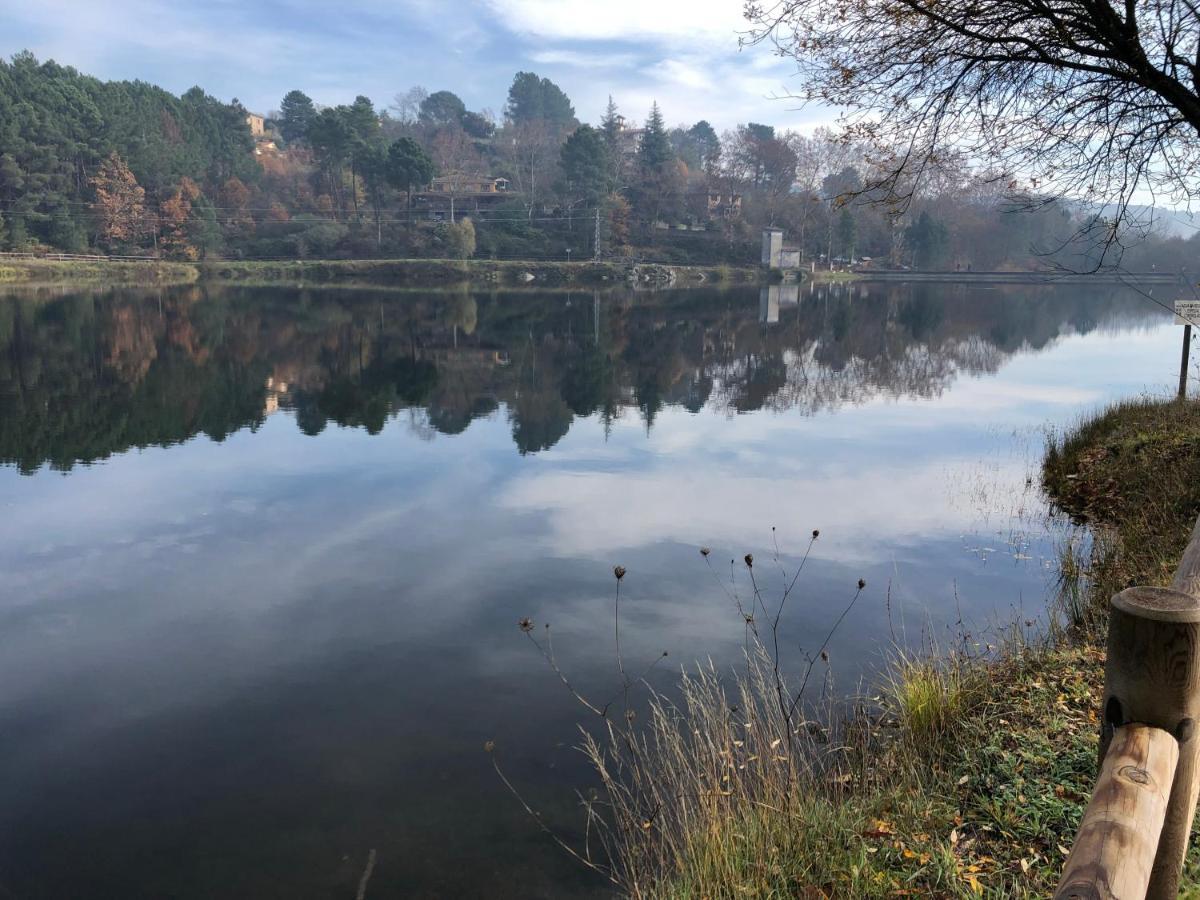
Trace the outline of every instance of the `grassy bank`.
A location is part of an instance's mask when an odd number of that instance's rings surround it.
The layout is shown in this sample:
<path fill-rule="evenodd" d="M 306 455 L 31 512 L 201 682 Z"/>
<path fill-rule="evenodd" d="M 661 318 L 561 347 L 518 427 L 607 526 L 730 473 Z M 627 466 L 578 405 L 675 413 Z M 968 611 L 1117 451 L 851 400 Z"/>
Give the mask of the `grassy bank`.
<path fill-rule="evenodd" d="M 61 282 L 117 284 L 183 284 L 195 282 L 199 276 L 199 270 L 192 264 L 157 261 L 118 261 L 14 259 L 0 261 L 0 284 L 40 284 Z"/>
<path fill-rule="evenodd" d="M 1049 443 L 1042 476 L 1048 493 L 1065 513 L 1091 526 L 1096 539 L 1087 566 L 1092 588 L 1081 604 L 1070 610 L 1077 623 L 1092 628 L 1102 624 L 1108 597 L 1133 584 L 1168 584 L 1190 536 L 1200 507 L 1200 403 L 1143 399 L 1122 402 Z"/>
<path fill-rule="evenodd" d="M 863 277 L 855 272 L 845 271 L 837 271 L 821 270 L 819 269 L 812 272 L 804 272 L 803 276 L 805 280 L 812 281 L 818 283 L 841 283 L 859 280 Z"/>
<path fill-rule="evenodd" d="M 363 284 L 391 286 L 433 286 L 453 284 L 604 287 L 629 283 L 641 286 L 692 286 L 731 283 L 756 283 L 763 275 L 757 267 L 636 265 L 623 261 L 540 262 L 481 260 L 360 260 L 212 261 L 181 263 L 150 261 L 121 261 L 13 259 L 0 262 L 0 283 L 37 283 L 69 281 L 121 284 L 159 284 L 203 281 L 249 283 L 323 283 L 344 285 Z"/>
<path fill-rule="evenodd" d="M 624 895 L 657 898 L 827 897 L 1043 897 L 1052 894 L 1094 783 L 1107 599 L 1119 586 L 1168 582 L 1200 509 L 1200 406 L 1145 401 L 1121 404 L 1050 442 L 1044 467 L 1044 484 L 1056 503 L 1090 525 L 1098 537 L 1087 556 L 1065 553 L 1055 628 L 1032 641 L 1021 623 L 989 640 L 964 634 L 952 653 L 895 658 L 882 675 L 883 688 L 839 717 L 791 718 L 778 683 L 771 632 L 763 630 L 757 667 L 732 680 L 708 671 L 684 678 L 681 703 L 655 700 L 642 730 L 612 725 L 606 740 L 592 739 L 587 747 L 604 784 L 613 881 Z M 1194 840 L 1184 877 L 1185 896 L 1199 896 L 1200 850 Z M 754 587 L 752 612 L 777 608 Z M 758 615 L 749 615 L 748 630 L 765 628 Z"/>

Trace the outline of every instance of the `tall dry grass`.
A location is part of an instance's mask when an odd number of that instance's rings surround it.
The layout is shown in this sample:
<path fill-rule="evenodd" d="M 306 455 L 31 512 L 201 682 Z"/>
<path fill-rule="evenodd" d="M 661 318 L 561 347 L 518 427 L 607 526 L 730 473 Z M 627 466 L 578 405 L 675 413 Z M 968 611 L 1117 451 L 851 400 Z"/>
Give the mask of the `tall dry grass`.
<path fill-rule="evenodd" d="M 798 660 L 781 659 L 779 627 L 819 533 L 815 532 L 799 565 L 785 574 L 780 592 L 769 597 L 760 589 L 752 555 L 742 561 L 743 580 L 715 577 L 745 631 L 745 664 L 723 671 L 710 663 L 682 671 L 670 696 L 652 691 L 641 679 L 631 678 L 617 649 L 621 688 L 603 704 L 582 695 L 556 657 L 548 628 L 538 634 L 529 619 L 520 626 L 588 716 L 580 745 L 599 778 L 599 790 L 585 797 L 586 839 L 582 848 L 555 838 L 563 848 L 609 879 L 620 894 L 634 898 L 794 896 L 799 886 L 835 882 L 863 897 L 892 891 L 864 834 L 874 829 L 875 815 L 896 815 L 920 806 L 923 772 L 953 741 L 954 734 L 980 698 L 981 662 L 963 653 L 923 657 L 898 652 L 877 696 L 835 699 L 828 687 L 828 643 L 866 587 L 860 580 L 814 654 Z M 943 848 L 926 852 L 924 883 L 946 887 L 963 883 L 960 867 Z M 613 609 L 614 639 L 620 648 L 622 567 L 617 567 Z M 819 699 L 809 699 L 808 687 L 821 687 Z M 781 567 L 778 550 L 771 564 Z"/>

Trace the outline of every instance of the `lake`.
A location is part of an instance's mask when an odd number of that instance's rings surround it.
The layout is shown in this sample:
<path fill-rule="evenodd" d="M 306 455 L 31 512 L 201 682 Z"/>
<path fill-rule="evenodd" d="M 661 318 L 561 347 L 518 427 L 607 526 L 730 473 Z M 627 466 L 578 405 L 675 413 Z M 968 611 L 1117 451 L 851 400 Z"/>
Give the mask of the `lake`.
<path fill-rule="evenodd" d="M 1044 434 L 1113 398 L 1173 387 L 1181 335 L 1166 310 L 1123 287 L 862 283 L 646 292 L 427 292 L 314 288 L 9 289 L 0 300 L 0 897 L 353 898 L 372 850 L 376 856 L 367 897 L 599 897 L 604 886 L 553 845 L 500 783 L 483 748 L 492 739 L 507 775 L 568 841 L 582 838 L 574 792 L 593 783 L 575 747 L 583 712 L 516 625 L 522 617 L 552 624 L 558 661 L 586 696 L 614 691 L 613 565 L 622 565 L 622 653 L 632 669 L 670 652 L 649 678 L 665 687 L 678 667 L 708 658 L 730 667 L 742 654 L 743 627 L 717 579 L 744 578 L 743 554 L 751 552 L 769 590 L 795 562 L 817 528 L 821 533 L 789 607 L 783 643 L 797 663 L 817 649 L 864 577 L 868 586 L 829 643 L 831 690 L 851 691 L 877 671 L 889 646 L 953 643 L 964 630 L 985 641 L 990 624 L 1043 621 L 1057 533 L 1036 487 Z"/>

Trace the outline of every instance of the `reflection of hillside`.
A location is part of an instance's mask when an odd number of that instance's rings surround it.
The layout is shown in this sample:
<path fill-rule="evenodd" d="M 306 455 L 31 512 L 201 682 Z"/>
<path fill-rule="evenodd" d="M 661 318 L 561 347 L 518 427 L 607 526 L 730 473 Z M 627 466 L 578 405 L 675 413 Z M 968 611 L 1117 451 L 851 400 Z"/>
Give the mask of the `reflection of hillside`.
<path fill-rule="evenodd" d="M 466 294 L 388 295 L 340 290 L 255 289 L 23 293 L 0 299 L 0 459 L 30 473 L 44 464 L 64 469 L 134 447 L 170 445 L 203 433 L 218 441 L 240 428 L 257 428 L 272 411 L 289 410 L 304 433 L 315 434 L 332 424 L 376 433 L 403 410 L 423 435 L 461 433 L 476 418 L 506 411 L 519 452 L 537 452 L 557 444 L 577 417 L 612 419 L 634 410 L 650 428 L 663 407 L 711 408 L 732 414 L 766 408 L 813 413 L 878 397 L 934 397 L 961 375 L 994 373 L 1014 351 L 1043 348 L 1065 333 L 1150 324 L 1155 308 L 1115 289 L 851 284 L 792 289 L 670 292 L 656 295 Z"/>

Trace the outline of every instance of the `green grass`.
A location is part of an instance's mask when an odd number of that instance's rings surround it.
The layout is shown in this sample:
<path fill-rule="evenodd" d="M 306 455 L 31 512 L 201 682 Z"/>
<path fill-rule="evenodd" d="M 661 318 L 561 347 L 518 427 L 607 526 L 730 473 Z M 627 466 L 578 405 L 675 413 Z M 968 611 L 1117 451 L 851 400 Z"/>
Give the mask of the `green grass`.
<path fill-rule="evenodd" d="M 1119 403 L 1049 441 L 1043 467 L 1043 484 L 1056 506 L 1092 529 L 1095 544 L 1084 566 L 1089 585 L 1086 597 L 1075 590 L 1077 624 L 1102 630 L 1109 597 L 1127 586 L 1168 584 L 1200 512 L 1200 403 L 1142 399 Z M 1062 569 L 1077 579 L 1085 573 Z"/>
<path fill-rule="evenodd" d="M 965 665 L 953 658 L 922 657 L 900 652 L 891 662 L 886 673 L 884 688 L 887 702 L 907 739 L 917 744 L 931 743 L 942 739 L 971 706 L 983 687 L 981 683 L 982 668 Z"/>
<path fill-rule="evenodd" d="M 801 764 L 778 738 L 769 696 L 749 697 L 742 683 L 735 717 L 720 714 L 731 706 L 703 672 L 686 682 L 687 710 L 681 719 L 661 710 L 651 727 L 653 756 L 639 762 L 638 779 L 654 785 L 653 816 L 628 830 L 632 838 L 623 844 L 622 892 L 628 896 L 666 898 L 823 897 L 1039 897 L 1052 893 L 1094 781 L 1102 654 L 1088 646 L 1017 647 L 997 661 L 899 659 L 878 715 L 852 721 L 837 739 L 816 738 L 801 754 L 818 765 Z M 616 803 L 618 820 L 632 805 Z"/>
<path fill-rule="evenodd" d="M 847 271 L 832 271 L 819 269 L 814 272 L 803 272 L 803 278 L 809 280 L 819 283 L 831 283 L 848 282 L 858 280 L 863 277 L 856 273 Z"/>
<path fill-rule="evenodd" d="M 116 261 L 15 259 L 0 263 L 0 284 L 29 284 L 66 282 L 120 284 L 185 284 L 195 282 L 199 276 L 198 268 L 191 264 L 160 261 Z"/>

